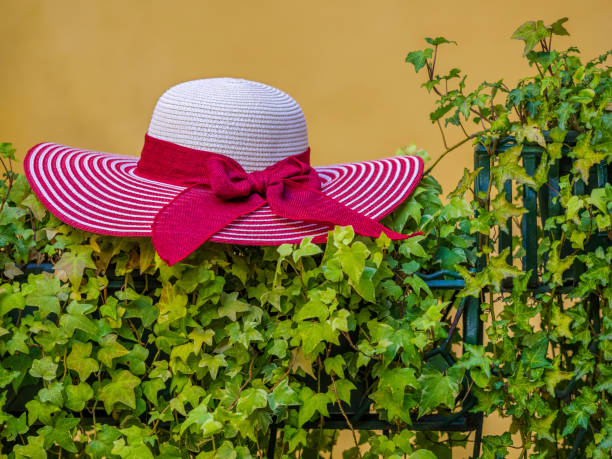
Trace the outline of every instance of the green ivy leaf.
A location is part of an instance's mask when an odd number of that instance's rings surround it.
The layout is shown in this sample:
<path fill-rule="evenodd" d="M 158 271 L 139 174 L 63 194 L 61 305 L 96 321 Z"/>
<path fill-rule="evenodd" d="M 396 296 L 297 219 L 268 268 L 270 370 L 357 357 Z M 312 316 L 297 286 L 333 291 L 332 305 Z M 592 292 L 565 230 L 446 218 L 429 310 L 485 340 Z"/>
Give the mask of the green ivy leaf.
<path fill-rule="evenodd" d="M 34 287 L 31 292 L 26 296 L 26 305 L 38 307 L 40 317 L 45 319 L 50 313 L 59 314 L 60 310 L 60 289 L 61 287 L 59 279 L 54 278 L 47 273 L 36 275 L 28 275 L 28 283 Z"/>
<path fill-rule="evenodd" d="M 346 363 L 342 355 L 339 354 L 334 356 L 329 357 L 324 360 L 324 367 L 326 372 L 331 375 L 332 373 L 340 378 L 344 378 L 344 368 L 346 367 Z"/>
<path fill-rule="evenodd" d="M 303 257 L 307 257 L 322 253 L 321 249 L 318 245 L 311 243 L 312 237 L 305 237 L 300 243 L 298 248 L 292 253 L 293 259 L 296 262 Z"/>
<path fill-rule="evenodd" d="M 70 251 L 63 252 L 61 259 L 54 265 L 54 275 L 60 280 L 65 281 L 69 280 L 73 289 L 78 289 L 81 283 L 84 272 L 86 268 L 97 269 L 92 259 L 93 248 L 87 246 L 77 245 Z"/>
<path fill-rule="evenodd" d="M 73 453 L 79 452 L 71 436 L 71 431 L 79 422 L 78 418 L 59 416 L 55 421 L 53 426 L 46 426 L 39 430 L 38 433 L 45 438 L 45 447 L 47 448 L 51 447 L 55 442 L 64 449 Z"/>
<path fill-rule="evenodd" d="M 160 404 L 159 403 L 157 395 L 159 391 L 166 388 L 166 385 L 162 379 L 156 378 L 142 383 L 143 393 L 148 400 L 156 407 Z"/>
<path fill-rule="evenodd" d="M 215 330 L 210 328 L 204 329 L 201 327 L 197 327 L 190 332 L 188 336 L 193 342 L 193 353 L 198 354 L 202 348 L 204 350 L 204 345 L 209 346 L 213 346 L 213 339 L 215 335 Z"/>
<path fill-rule="evenodd" d="M 428 256 L 420 243 L 424 238 L 423 236 L 415 236 L 405 240 L 401 242 L 399 249 L 400 254 L 410 258 L 413 257 L 427 258 Z"/>
<path fill-rule="evenodd" d="M 430 37 L 426 38 L 425 37 L 425 41 L 431 45 L 436 46 L 443 44 L 458 44 L 454 41 L 450 41 L 443 37 L 429 38 Z"/>
<path fill-rule="evenodd" d="M 438 459 L 438 456 L 429 450 L 425 449 L 419 449 L 413 453 L 408 456 L 408 459 Z"/>
<path fill-rule="evenodd" d="M 551 430 L 552 424 L 556 418 L 558 412 L 554 412 L 541 418 L 530 418 L 530 427 L 533 432 L 537 435 L 537 438 L 542 439 L 548 440 L 552 442 L 556 441 L 551 434 Z"/>
<path fill-rule="evenodd" d="M 20 202 L 20 204 L 28 208 L 32 213 L 32 214 L 36 220 L 41 221 L 43 220 L 47 212 L 44 206 L 38 199 L 35 194 L 32 193 Z"/>
<path fill-rule="evenodd" d="M 333 401 L 327 394 L 321 393 L 315 393 L 310 389 L 304 386 L 299 396 L 302 401 L 302 405 L 299 411 L 298 420 L 298 425 L 301 426 L 311 419 L 316 412 L 324 416 L 329 416 L 327 405 Z"/>
<path fill-rule="evenodd" d="M 216 420 L 213 414 L 209 412 L 206 405 L 208 402 L 209 397 L 202 402 L 202 403 L 192 410 L 189 413 L 185 421 L 181 424 L 180 431 L 181 436 L 192 424 L 198 426 L 202 433 L 204 438 L 208 438 L 223 428 L 223 424 Z"/>
<path fill-rule="evenodd" d="M 47 356 L 33 361 L 29 374 L 36 378 L 41 378 L 45 380 L 50 381 L 56 378 L 57 368 L 58 370 L 58 364 L 54 363 L 51 357 Z"/>
<path fill-rule="evenodd" d="M 60 317 L 60 324 L 69 337 L 73 335 L 77 329 L 81 330 L 91 337 L 96 337 L 98 333 L 98 328 L 92 319 L 91 319 L 84 314 L 91 312 L 92 308 L 90 304 L 83 304 L 72 302 L 67 309 L 68 314 L 65 314 Z"/>
<path fill-rule="evenodd" d="M 97 359 L 108 368 L 113 368 L 113 359 L 121 357 L 129 353 L 129 351 L 121 344 L 117 340 L 117 335 L 110 334 L 103 337 L 100 343 L 101 347 L 97 353 Z"/>
<path fill-rule="evenodd" d="M 539 20 L 537 21 L 529 21 L 524 23 L 515 31 L 511 37 L 513 39 L 517 39 L 525 42 L 524 55 L 527 55 L 539 42 L 539 41 L 549 37 L 550 33 L 549 29 L 544 25 L 543 21 Z"/>
<path fill-rule="evenodd" d="M 276 410 L 277 406 L 291 406 L 300 405 L 300 401 L 298 393 L 292 388 L 288 384 L 287 380 L 282 380 L 267 397 L 269 406 L 272 410 Z"/>
<path fill-rule="evenodd" d="M 233 292 L 229 294 L 223 292 L 221 295 L 221 305 L 218 309 L 219 317 L 227 317 L 231 320 L 235 322 L 237 319 L 237 314 L 244 312 L 249 311 L 250 305 L 237 299 L 238 295 L 238 292 Z"/>
<path fill-rule="evenodd" d="M 65 388 L 66 396 L 66 407 L 74 411 L 79 412 L 83 411 L 87 402 L 94 397 L 94 392 L 90 385 L 84 382 L 82 382 L 77 385 L 69 385 Z"/>
<path fill-rule="evenodd" d="M 4 368 L 0 366 L 0 388 L 3 388 L 7 386 L 14 380 L 20 376 L 20 372 L 18 371 L 9 371 Z"/>
<path fill-rule="evenodd" d="M 568 17 L 564 17 L 554 22 L 549 28 L 552 32 L 553 33 L 557 35 L 569 35 L 569 32 L 564 28 L 563 24 L 568 21 Z"/>
<path fill-rule="evenodd" d="M 344 379 L 339 379 L 335 381 L 336 389 L 337 390 L 339 399 L 347 403 L 350 403 L 351 397 L 351 392 L 358 389 L 350 380 Z"/>
<path fill-rule="evenodd" d="M 45 424 L 53 424 L 53 415 L 60 411 L 60 407 L 49 403 L 43 403 L 36 399 L 32 399 L 25 404 L 27 410 L 28 416 L 28 424 L 31 425 L 35 423 L 38 420 Z"/>
<path fill-rule="evenodd" d="M 451 409 L 455 406 L 455 399 L 459 390 L 459 384 L 453 377 L 443 375 L 437 370 L 430 367 L 426 367 L 421 375 L 418 379 L 422 392 L 419 404 L 419 411 L 418 416 L 419 418 L 428 413 L 432 412 L 436 407 L 445 406 Z"/>
<path fill-rule="evenodd" d="M 267 392 L 262 389 L 250 388 L 243 391 L 236 405 L 237 411 L 247 414 L 252 414 L 255 410 L 264 408 L 268 405 L 267 398 Z"/>
<path fill-rule="evenodd" d="M 302 306 L 297 313 L 294 320 L 297 322 L 313 318 L 318 318 L 321 323 L 329 317 L 329 311 L 328 306 L 324 303 L 318 298 L 311 299 Z"/>
<path fill-rule="evenodd" d="M 584 387 L 582 393 L 577 397 L 567 406 L 563 407 L 563 411 L 568 417 L 565 427 L 562 433 L 563 436 L 573 433 L 577 427 L 588 428 L 588 422 L 591 416 L 597 412 L 597 402 L 598 398 L 596 393 L 590 387 Z"/>
<path fill-rule="evenodd" d="M 547 358 L 547 351 L 549 343 L 548 339 L 543 338 L 530 347 L 523 350 L 523 353 L 520 361 L 528 367 L 533 369 L 544 368 L 551 368 L 552 366 L 551 362 Z"/>
<path fill-rule="evenodd" d="M 553 361 L 552 368 L 546 369 L 544 379 L 548 393 L 553 396 L 555 396 L 555 389 L 558 384 L 563 381 L 571 379 L 573 375 L 571 372 L 566 372 L 559 369 L 560 359 L 558 355 Z"/>
<path fill-rule="evenodd" d="M 38 396 L 39 400 L 43 403 L 50 403 L 57 406 L 61 408 L 64 404 L 64 401 L 62 393 L 63 391 L 63 386 L 61 382 L 55 381 L 47 387 L 43 388 L 38 392 Z"/>
<path fill-rule="evenodd" d="M 18 292 L 0 291 L 0 317 L 4 316 L 9 312 L 14 309 L 23 310 L 26 304 L 26 302 L 22 293 Z"/>
<path fill-rule="evenodd" d="M 477 386 L 483 388 L 487 387 L 491 374 L 491 367 L 493 363 L 491 358 L 485 354 L 485 350 L 484 346 L 472 345 L 468 343 L 464 344 L 465 351 L 463 355 L 456 365 L 457 368 L 463 368 L 470 371 L 472 378 Z"/>
<path fill-rule="evenodd" d="M 31 436 L 31 435 L 27 437 L 28 441 L 26 445 L 15 445 L 14 450 L 15 456 L 19 458 L 23 457 L 33 459 L 47 459 L 47 455 L 44 444 L 45 442 L 45 437 L 40 435 L 36 436 Z"/>
<path fill-rule="evenodd" d="M 188 298 L 177 286 L 170 284 L 164 284 L 161 291 L 161 295 L 158 304 L 160 315 L 159 322 L 167 322 L 165 321 L 173 322 L 184 317 L 187 313 L 187 308 Z"/>
<path fill-rule="evenodd" d="M 66 363 L 67 368 L 76 371 L 81 381 L 86 381 L 90 374 L 98 370 L 98 362 L 94 359 L 90 357 L 92 354 L 92 344 L 90 343 L 75 342 L 69 355 L 67 356 Z"/>
<path fill-rule="evenodd" d="M 428 59 L 430 59 L 433 55 L 433 48 L 427 48 L 422 51 L 414 51 L 409 53 L 406 58 L 404 62 L 412 63 L 415 69 L 415 72 L 417 72 L 424 67 Z"/>
<path fill-rule="evenodd" d="M 111 457 L 114 441 L 121 437 L 121 432 L 116 428 L 103 423 L 101 427 L 97 433 L 95 439 L 89 442 L 88 443 L 85 449 L 86 453 L 97 459 L 101 459 Z"/>
<path fill-rule="evenodd" d="M 494 435 L 487 435 L 483 436 L 483 459 L 496 459 L 500 457 L 507 457 L 508 453 L 508 447 L 513 446 L 513 441 L 510 432 L 504 432 L 503 434 L 498 436 Z"/>
<path fill-rule="evenodd" d="M 121 370 L 113 375 L 112 381 L 103 386 L 99 391 L 98 397 L 104 404 L 106 412 L 110 415 L 117 404 L 121 408 L 127 407 L 132 409 L 136 409 L 136 401 L 134 389 L 140 384 L 140 379 L 126 370 Z"/>
<path fill-rule="evenodd" d="M 227 362 L 224 355 L 222 354 L 211 355 L 207 354 L 203 354 L 199 363 L 199 367 L 207 369 L 211 376 L 213 380 L 217 378 L 219 368 L 227 366 Z"/>

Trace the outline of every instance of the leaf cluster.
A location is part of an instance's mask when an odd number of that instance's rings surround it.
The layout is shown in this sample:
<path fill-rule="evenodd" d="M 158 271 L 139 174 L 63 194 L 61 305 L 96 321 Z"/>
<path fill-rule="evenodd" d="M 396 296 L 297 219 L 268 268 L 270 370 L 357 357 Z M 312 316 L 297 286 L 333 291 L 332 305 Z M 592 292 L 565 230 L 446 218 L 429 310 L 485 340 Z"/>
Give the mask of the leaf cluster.
<path fill-rule="evenodd" d="M 406 60 L 418 71 L 425 67 L 427 79 L 423 86 L 437 96 L 431 121 L 439 124 L 446 150 L 435 163 L 464 143 L 473 142 L 476 150 L 476 170 L 465 171 L 456 192 L 472 189 L 474 217 L 468 221 L 468 233 L 478 238 L 476 272 L 457 266 L 467 285 L 459 296 L 479 298 L 487 343 L 484 347 L 468 347 L 460 362 L 472 371 L 478 403 L 476 410 L 488 414 L 495 412 L 512 420 L 510 433 L 484 437 L 483 457 L 507 457 L 511 448 L 519 448 L 523 457 L 608 457 L 612 444 L 611 363 L 612 311 L 612 224 L 612 81 L 608 61 L 611 51 L 584 63 L 576 47 L 561 51 L 552 48 L 552 37 L 567 34 L 564 17 L 547 27 L 541 20 L 522 24 L 511 37 L 524 42 L 524 57 L 537 74 L 521 79 L 513 89 L 501 80 L 481 83 L 471 92 L 466 89 L 466 78 L 456 67 L 443 76 L 436 73 L 439 46 L 450 43 L 447 39 L 426 40 L 432 46 L 409 54 Z M 465 138 L 455 146 L 447 146 L 443 128 L 455 126 L 462 130 Z M 477 132 L 468 132 L 470 124 L 476 125 Z"/>

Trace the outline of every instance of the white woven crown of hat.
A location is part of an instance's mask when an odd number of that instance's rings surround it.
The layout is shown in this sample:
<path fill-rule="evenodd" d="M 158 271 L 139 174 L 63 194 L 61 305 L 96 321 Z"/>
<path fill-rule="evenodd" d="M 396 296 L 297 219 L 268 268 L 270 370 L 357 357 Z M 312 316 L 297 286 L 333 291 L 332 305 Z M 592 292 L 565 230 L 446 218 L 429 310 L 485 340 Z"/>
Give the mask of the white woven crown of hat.
<path fill-rule="evenodd" d="M 168 89 L 158 101 L 153 113 L 148 132 L 150 136 L 187 147 L 226 155 L 237 161 L 247 172 L 263 169 L 285 158 L 304 152 L 308 147 L 308 138 L 306 122 L 302 110 L 295 100 L 285 93 L 265 84 L 246 80 L 229 78 L 212 78 L 185 82 Z"/>

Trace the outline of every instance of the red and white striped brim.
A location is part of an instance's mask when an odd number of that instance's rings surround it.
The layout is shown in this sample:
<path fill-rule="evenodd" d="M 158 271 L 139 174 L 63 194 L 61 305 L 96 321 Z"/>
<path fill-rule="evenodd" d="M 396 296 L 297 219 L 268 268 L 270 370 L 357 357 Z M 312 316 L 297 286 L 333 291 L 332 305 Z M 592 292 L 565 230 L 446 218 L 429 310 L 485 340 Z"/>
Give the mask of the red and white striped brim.
<path fill-rule="evenodd" d="M 32 148 L 26 157 L 24 165 L 27 177 L 33 189 L 43 204 L 59 219 L 75 227 L 98 234 L 121 236 L 151 236 L 153 223 L 158 212 L 173 200 L 185 187 L 145 178 L 136 173 L 138 158 L 73 148 L 53 143 L 42 143 Z M 410 156 L 398 156 L 385 159 L 315 168 L 321 179 L 323 193 L 362 215 L 379 220 L 393 210 L 409 196 L 422 176 L 423 164 L 421 158 Z M 282 243 L 299 243 L 304 237 L 311 236 L 315 242 L 324 242 L 331 226 L 305 221 L 294 221 L 276 216 L 267 205 L 237 219 L 209 239 L 216 242 L 253 245 L 278 245 Z"/>

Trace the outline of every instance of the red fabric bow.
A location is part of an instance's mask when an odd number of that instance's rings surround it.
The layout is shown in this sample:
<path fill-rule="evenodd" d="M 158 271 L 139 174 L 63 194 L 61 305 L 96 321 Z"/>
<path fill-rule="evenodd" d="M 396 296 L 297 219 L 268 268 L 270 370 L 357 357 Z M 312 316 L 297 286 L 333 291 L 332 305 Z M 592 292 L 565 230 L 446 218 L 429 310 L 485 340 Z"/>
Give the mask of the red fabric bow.
<path fill-rule="evenodd" d="M 315 170 L 307 163 L 309 154 L 309 149 L 302 154 L 289 157 L 261 171 L 248 173 L 234 160 L 226 156 L 206 152 L 199 178 L 159 212 L 154 222 L 152 237 L 154 245 L 162 259 L 171 265 L 183 259 L 195 250 L 212 236 L 234 220 L 255 210 L 267 203 L 277 215 L 293 220 L 310 221 L 330 225 L 353 226 L 354 232 L 365 236 L 378 237 L 383 232 L 392 239 L 403 239 L 410 237 L 390 230 L 381 224 L 352 210 L 321 192 L 320 178 Z"/>

